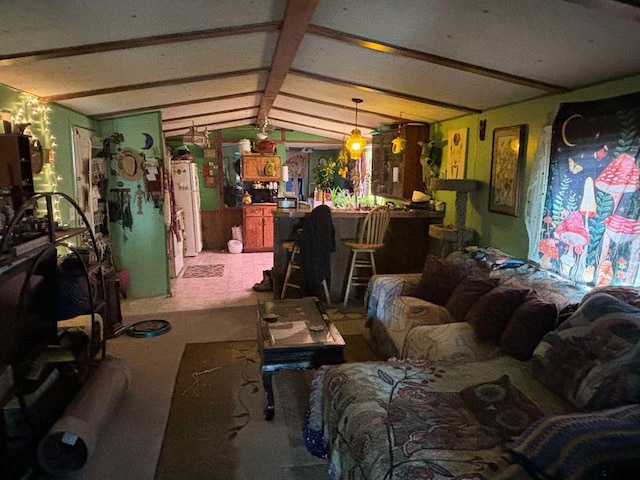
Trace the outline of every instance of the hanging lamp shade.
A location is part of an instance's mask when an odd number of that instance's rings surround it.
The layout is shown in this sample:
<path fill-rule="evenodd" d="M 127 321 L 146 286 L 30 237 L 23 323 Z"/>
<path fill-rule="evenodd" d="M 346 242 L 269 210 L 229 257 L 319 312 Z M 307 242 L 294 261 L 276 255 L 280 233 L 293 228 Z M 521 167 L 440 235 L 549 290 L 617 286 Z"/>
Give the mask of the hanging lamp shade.
<path fill-rule="evenodd" d="M 362 135 L 360 129 L 354 128 L 351 133 L 347 140 L 345 145 L 350 154 L 350 158 L 353 160 L 359 159 L 366 145 L 366 140 Z"/>
<path fill-rule="evenodd" d="M 345 143 L 345 148 L 349 151 L 350 159 L 355 160 L 360 158 L 364 150 L 366 145 L 366 141 L 361 132 L 358 128 L 357 120 L 358 106 L 364 100 L 357 98 L 352 98 L 352 100 L 356 105 L 355 128 L 351 132 Z"/>

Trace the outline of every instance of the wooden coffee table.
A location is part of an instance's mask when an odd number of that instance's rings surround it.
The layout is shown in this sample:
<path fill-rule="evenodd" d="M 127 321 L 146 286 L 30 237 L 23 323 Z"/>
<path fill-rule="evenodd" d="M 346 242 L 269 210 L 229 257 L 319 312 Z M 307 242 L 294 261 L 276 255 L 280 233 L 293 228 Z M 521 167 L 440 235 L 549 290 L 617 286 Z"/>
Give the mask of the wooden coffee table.
<path fill-rule="evenodd" d="M 267 406 L 265 410 L 265 420 L 272 420 L 275 412 L 274 398 L 272 386 L 272 376 L 274 372 L 281 370 L 312 369 L 324 365 L 344 363 L 343 353 L 345 342 L 338 330 L 326 314 L 317 297 L 306 297 L 301 299 L 276 300 L 259 304 L 257 328 L 263 386 L 267 395 Z M 277 315 L 277 320 L 269 319 L 272 314 Z"/>

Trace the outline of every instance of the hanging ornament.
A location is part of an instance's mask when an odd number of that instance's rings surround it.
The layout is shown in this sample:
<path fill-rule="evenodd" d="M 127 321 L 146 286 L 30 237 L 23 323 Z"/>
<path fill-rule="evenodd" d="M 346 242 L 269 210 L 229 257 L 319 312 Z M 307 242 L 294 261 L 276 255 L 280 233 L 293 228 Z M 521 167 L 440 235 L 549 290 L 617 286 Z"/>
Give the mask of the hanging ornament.
<path fill-rule="evenodd" d="M 140 184 L 137 185 L 136 196 L 138 209 L 137 212 L 138 215 L 142 215 L 144 213 L 142 207 L 145 196 L 145 194 Z"/>

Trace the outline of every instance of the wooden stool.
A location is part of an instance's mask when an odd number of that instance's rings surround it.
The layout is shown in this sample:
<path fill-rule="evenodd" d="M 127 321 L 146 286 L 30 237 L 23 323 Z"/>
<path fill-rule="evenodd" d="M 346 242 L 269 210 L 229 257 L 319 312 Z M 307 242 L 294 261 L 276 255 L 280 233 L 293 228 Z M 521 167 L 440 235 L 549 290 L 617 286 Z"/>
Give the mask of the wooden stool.
<path fill-rule="evenodd" d="M 390 220 L 390 214 L 388 209 L 384 207 L 376 207 L 367 214 L 359 231 L 359 237 L 355 240 L 348 240 L 344 242 L 345 246 L 351 249 L 351 261 L 347 284 L 343 304 L 343 309 L 346 309 L 351 286 L 366 286 L 371 276 L 377 274 L 374 255 L 375 251 L 384 246 L 384 236 Z M 357 270 L 368 269 L 369 275 L 360 274 Z"/>
<path fill-rule="evenodd" d="M 287 287 L 295 288 L 302 291 L 302 285 L 296 282 L 291 278 L 294 271 L 301 272 L 301 252 L 300 247 L 296 241 L 285 241 L 282 245 L 290 254 L 280 298 L 283 299 L 286 297 L 286 293 Z M 328 306 L 332 305 L 326 280 L 322 280 L 322 285 Z M 301 277 L 300 273 L 297 278 Z"/>

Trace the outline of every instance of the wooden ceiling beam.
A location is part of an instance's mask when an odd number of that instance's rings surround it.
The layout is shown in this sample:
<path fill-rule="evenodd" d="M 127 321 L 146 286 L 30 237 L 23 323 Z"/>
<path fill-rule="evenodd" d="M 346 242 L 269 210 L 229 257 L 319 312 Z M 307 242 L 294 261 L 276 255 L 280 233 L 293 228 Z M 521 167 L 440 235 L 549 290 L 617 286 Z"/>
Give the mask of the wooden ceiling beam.
<path fill-rule="evenodd" d="M 259 107 L 257 104 L 252 106 L 248 106 L 216 111 L 212 112 L 195 114 L 182 116 L 178 117 L 168 118 L 163 118 L 163 124 L 173 122 L 185 120 L 191 120 L 197 118 L 209 116 L 214 115 L 220 115 L 234 113 L 252 109 L 255 109 Z"/>
<path fill-rule="evenodd" d="M 99 53 L 118 50 L 123 50 L 182 42 L 202 40 L 234 35 L 242 35 L 261 32 L 277 31 L 280 27 L 280 22 L 267 22 L 257 24 L 202 30 L 128 39 L 77 46 L 17 53 L 6 55 L 0 55 L 0 67 L 20 63 L 28 63 L 43 60 Z"/>
<path fill-rule="evenodd" d="M 503 81 L 555 94 L 567 93 L 570 89 L 491 69 L 478 66 L 444 57 L 410 49 L 365 38 L 313 24 L 308 26 L 308 33 L 329 38 L 351 44 L 356 46 L 397 56 L 405 57 L 446 67 Z"/>
<path fill-rule="evenodd" d="M 304 115 L 306 118 L 315 119 L 332 123 L 348 126 L 350 129 L 353 128 L 353 122 L 348 122 L 340 119 L 340 120 L 325 116 L 311 114 L 307 112 L 302 112 L 290 109 L 275 107 L 272 110 L 272 112 L 278 112 L 289 113 L 297 115 Z M 359 122 L 358 125 L 360 128 L 371 129 L 375 129 L 376 127 L 366 125 Z M 270 117 L 270 119 L 273 119 L 273 113 Z M 358 111 L 362 113 L 359 109 Z"/>
<path fill-rule="evenodd" d="M 280 96 L 303 101 L 334 108 L 338 108 L 355 112 L 355 108 L 353 107 L 326 101 L 320 100 L 305 96 L 282 91 Z M 404 119 L 404 120 L 396 116 L 385 114 L 364 109 L 359 107 L 357 112 L 374 115 L 379 117 L 388 119 L 392 121 L 402 121 L 406 122 L 411 120 Z"/>
<path fill-rule="evenodd" d="M 280 33 L 271 63 L 271 70 L 267 82 L 261 105 L 258 114 L 258 122 L 267 118 L 270 110 L 283 84 L 306 32 L 319 1 L 320 0 L 288 0 Z"/>
<path fill-rule="evenodd" d="M 448 109 L 456 110 L 467 113 L 481 113 L 482 110 L 466 106 L 458 105 L 418 96 L 403 93 L 387 89 L 383 89 L 372 85 L 368 85 L 335 78 L 295 69 L 291 69 L 290 73 L 306 77 L 311 79 L 325 82 L 337 85 L 352 87 L 371 92 L 384 94 L 393 97 Z"/>
<path fill-rule="evenodd" d="M 250 116 L 248 117 L 243 117 L 236 119 L 210 123 L 195 125 L 195 128 L 203 127 L 210 128 L 213 130 L 217 129 L 216 126 L 233 122 L 244 121 L 250 121 L 256 117 Z M 190 126 L 188 127 L 179 127 L 167 129 L 163 129 L 163 133 L 180 131 L 192 127 Z"/>
<path fill-rule="evenodd" d="M 46 97 L 42 99 L 45 102 L 56 102 L 99 95 L 104 95 L 131 91 L 192 83 L 229 78 L 231 77 L 247 75 L 265 72 L 269 69 L 263 68 L 255 68 L 214 74 L 201 75 L 190 77 L 161 80 L 136 84 L 118 86 L 78 92 L 74 92 Z"/>
<path fill-rule="evenodd" d="M 258 91 L 244 92 L 233 94 L 210 97 L 199 99 L 192 99 L 185 101 L 164 104 L 160 104 L 144 107 L 95 115 L 89 117 L 93 119 L 98 120 L 120 116 L 133 114 L 151 111 L 155 111 L 169 108 L 187 106 L 216 101 L 243 98 L 241 97 L 260 95 L 264 92 L 261 90 Z"/>

